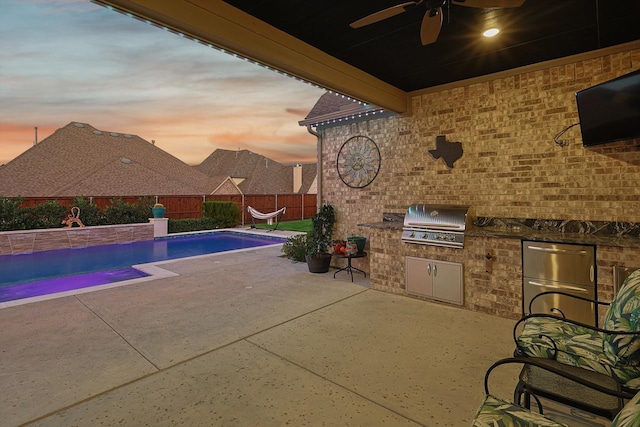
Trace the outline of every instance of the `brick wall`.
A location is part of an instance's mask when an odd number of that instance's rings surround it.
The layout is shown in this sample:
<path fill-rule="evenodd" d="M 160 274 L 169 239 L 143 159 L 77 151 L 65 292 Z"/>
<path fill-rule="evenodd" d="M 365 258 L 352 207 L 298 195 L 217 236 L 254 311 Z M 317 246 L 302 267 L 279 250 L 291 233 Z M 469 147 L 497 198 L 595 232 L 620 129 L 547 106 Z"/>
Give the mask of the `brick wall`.
<path fill-rule="evenodd" d="M 463 263 L 464 297 L 464 307 L 471 310 L 509 318 L 519 318 L 522 314 L 522 270 L 521 265 L 522 255 L 520 239 L 510 239 L 466 236 L 464 249 L 458 249 L 419 245 L 403 244 L 400 239 L 401 231 L 389 229 L 369 229 L 369 265 L 362 264 L 366 260 L 354 260 L 354 266 L 364 269 L 370 268 L 371 288 L 400 295 L 405 293 L 405 257 L 407 256 Z M 598 296 L 599 301 L 610 301 L 613 297 L 613 267 L 617 265 L 640 268 L 640 248 L 627 248 L 607 246 L 597 246 L 596 257 Z M 490 273 L 486 271 L 485 256 L 488 250 L 492 252 L 494 261 L 491 266 Z M 600 320 L 604 314 L 606 306 L 600 312 Z"/>
<path fill-rule="evenodd" d="M 338 215 L 333 238 L 344 238 L 353 231 L 358 223 L 380 222 L 383 212 L 404 213 L 410 203 L 441 203 L 473 206 L 476 216 L 640 222 L 640 140 L 617 142 L 587 149 L 582 146 L 579 127 L 572 128 L 562 137 L 570 143 L 564 148 L 553 143 L 554 136 L 567 126 L 578 121 L 575 92 L 640 68 L 640 48 L 624 51 L 473 84 L 417 95 L 412 98 L 413 113 L 406 117 L 393 117 L 347 124 L 322 130 L 323 200 L 334 204 Z M 521 299 L 520 240 L 467 238 L 463 255 L 466 308 L 511 317 L 520 315 L 512 306 Z M 400 244 L 400 231 L 363 229 L 362 233 L 370 238 L 369 258 L 372 287 L 391 292 L 404 293 L 404 256 L 434 256 L 447 262 L 456 256 L 442 249 L 427 249 Z M 341 146 L 349 137 L 362 134 L 374 139 L 382 155 L 380 172 L 374 182 L 364 189 L 353 189 L 344 185 L 337 174 L 335 160 Z M 613 280 L 608 276 L 614 263 L 637 262 L 639 251 L 612 248 L 599 250 L 599 281 L 605 297 Z M 462 143 L 464 153 L 451 170 L 440 160 L 435 160 L 427 151 L 435 148 L 436 135 L 446 135 L 447 141 Z M 498 256 L 492 274 L 486 275 L 480 260 L 486 248 L 493 248 Z"/>

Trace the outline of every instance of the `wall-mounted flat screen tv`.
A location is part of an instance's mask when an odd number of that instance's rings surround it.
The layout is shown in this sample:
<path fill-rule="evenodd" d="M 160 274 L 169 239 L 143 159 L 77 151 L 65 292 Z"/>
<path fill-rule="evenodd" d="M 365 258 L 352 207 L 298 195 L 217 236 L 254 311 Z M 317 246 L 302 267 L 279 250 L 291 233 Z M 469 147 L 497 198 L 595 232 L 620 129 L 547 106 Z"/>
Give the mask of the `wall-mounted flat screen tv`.
<path fill-rule="evenodd" d="M 584 146 L 591 146 L 615 141 L 640 138 L 640 70 L 632 72 L 614 79 L 580 91 L 576 93 L 576 97 L 583 143 Z"/>

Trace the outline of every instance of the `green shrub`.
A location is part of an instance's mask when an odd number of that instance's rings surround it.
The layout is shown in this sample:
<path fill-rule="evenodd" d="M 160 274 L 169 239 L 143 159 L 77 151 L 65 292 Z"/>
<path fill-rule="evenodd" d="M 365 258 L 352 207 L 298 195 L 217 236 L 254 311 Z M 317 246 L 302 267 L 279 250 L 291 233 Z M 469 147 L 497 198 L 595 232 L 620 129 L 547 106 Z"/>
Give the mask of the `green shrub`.
<path fill-rule="evenodd" d="M 7 231 L 25 229 L 22 219 L 22 215 L 20 205 L 24 200 L 21 198 L 16 198 L 12 199 L 4 197 L 0 197 L 0 231 Z"/>
<path fill-rule="evenodd" d="M 141 223 L 146 223 L 152 215 L 151 210 L 153 203 L 150 198 L 139 198 L 137 205 L 126 203 L 121 199 L 111 199 L 111 205 L 107 206 L 104 211 L 105 224 L 118 224 Z"/>
<path fill-rule="evenodd" d="M 13 198 L 0 197 L 0 231 L 52 228 L 58 228 L 63 226 L 63 222 L 70 213 L 71 208 L 62 205 L 56 200 L 51 200 L 32 207 L 19 207 L 23 202 L 23 197 Z M 151 207 L 153 203 L 150 198 L 139 198 L 137 204 L 129 204 L 120 199 L 111 199 L 111 205 L 100 211 L 97 205 L 81 197 L 77 197 L 73 202 L 80 210 L 80 219 L 86 226 L 137 223 L 147 223 L 151 215 Z"/>
<path fill-rule="evenodd" d="M 168 219 L 168 233 L 177 233 L 186 232 L 207 230 L 211 230 L 217 228 L 217 221 L 212 218 L 188 218 L 184 219 Z"/>
<path fill-rule="evenodd" d="M 62 205 L 57 200 L 53 200 L 31 207 L 22 208 L 22 220 L 25 227 L 24 229 L 33 229 L 56 228 L 61 226 L 62 221 L 66 218 L 68 211 L 66 207 Z"/>
<path fill-rule="evenodd" d="M 282 252 L 285 252 L 286 257 L 294 261 L 301 262 L 307 261 L 305 256 L 307 251 L 307 234 L 300 234 L 288 237 L 286 242 L 282 245 Z"/>
<path fill-rule="evenodd" d="M 33 207 L 20 207 L 24 200 L 22 197 L 10 198 L 0 196 L 0 231 L 51 228 L 58 228 L 63 226 L 63 222 L 71 211 L 71 207 L 63 206 L 56 200 L 48 201 Z M 139 198 L 136 204 L 125 203 L 122 199 L 117 198 L 109 200 L 111 204 L 101 211 L 96 204 L 82 197 L 76 197 L 71 205 L 80 208 L 80 219 L 85 226 L 139 223 L 147 223 L 152 214 L 151 209 L 153 202 L 151 198 Z M 174 220 L 169 218 L 168 229 L 169 233 L 196 231 L 235 227 L 239 222 L 241 211 L 234 202 L 226 202 L 213 201 L 203 203 L 203 218 Z"/>
<path fill-rule="evenodd" d="M 80 208 L 80 219 L 84 225 L 89 226 L 103 225 L 106 224 L 106 219 L 104 215 L 96 204 L 82 197 L 77 197 L 74 199 L 73 206 Z"/>
<path fill-rule="evenodd" d="M 218 226 L 214 228 L 232 228 L 239 224 L 240 210 L 236 204 L 232 202 L 220 201 L 205 201 L 202 206 L 202 216 L 205 218 L 211 218 L 215 220 Z"/>
<path fill-rule="evenodd" d="M 41 204 L 31 207 L 20 207 L 24 199 L 19 197 L 14 199 L 6 198 L 0 198 L 0 231 L 21 230 L 51 228 L 58 228 L 66 217 L 67 213 L 67 208 L 61 205 L 57 200 L 47 201 Z"/>

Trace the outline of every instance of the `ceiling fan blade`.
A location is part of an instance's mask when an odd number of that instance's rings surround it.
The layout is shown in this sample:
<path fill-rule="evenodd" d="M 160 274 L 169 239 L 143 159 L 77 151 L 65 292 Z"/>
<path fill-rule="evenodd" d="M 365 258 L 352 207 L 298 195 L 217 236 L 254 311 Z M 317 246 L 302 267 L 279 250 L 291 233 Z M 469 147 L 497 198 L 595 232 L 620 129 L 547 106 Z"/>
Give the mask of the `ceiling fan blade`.
<path fill-rule="evenodd" d="M 415 0 L 387 8 L 364 17 L 349 24 L 353 28 L 358 28 L 375 23 L 400 14 L 413 7 L 423 2 L 423 0 Z"/>
<path fill-rule="evenodd" d="M 462 6 L 478 8 L 513 8 L 522 6 L 526 0 L 453 0 L 454 4 Z"/>
<path fill-rule="evenodd" d="M 428 10 L 424 17 L 422 21 L 420 35 L 422 45 L 426 45 L 434 43 L 437 40 L 442 26 L 443 18 L 442 8 L 440 7 L 436 9 Z"/>

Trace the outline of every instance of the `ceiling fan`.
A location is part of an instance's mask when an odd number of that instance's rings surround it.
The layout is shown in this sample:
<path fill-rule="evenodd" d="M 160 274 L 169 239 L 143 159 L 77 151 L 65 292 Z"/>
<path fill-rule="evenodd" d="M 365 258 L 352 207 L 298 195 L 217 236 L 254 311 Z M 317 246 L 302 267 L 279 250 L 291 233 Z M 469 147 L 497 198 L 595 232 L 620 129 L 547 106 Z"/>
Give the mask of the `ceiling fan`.
<path fill-rule="evenodd" d="M 439 35 L 443 19 L 442 7 L 452 4 L 457 5 L 478 8 L 512 8 L 521 6 L 526 0 L 414 0 L 384 9 L 364 17 L 351 23 L 349 27 L 358 28 L 372 24 L 414 9 L 424 3 L 426 11 L 421 24 L 420 36 L 422 45 L 427 45 L 435 42 Z"/>

